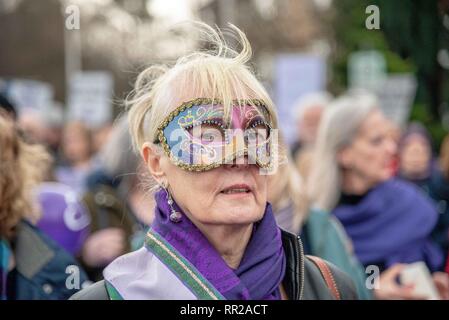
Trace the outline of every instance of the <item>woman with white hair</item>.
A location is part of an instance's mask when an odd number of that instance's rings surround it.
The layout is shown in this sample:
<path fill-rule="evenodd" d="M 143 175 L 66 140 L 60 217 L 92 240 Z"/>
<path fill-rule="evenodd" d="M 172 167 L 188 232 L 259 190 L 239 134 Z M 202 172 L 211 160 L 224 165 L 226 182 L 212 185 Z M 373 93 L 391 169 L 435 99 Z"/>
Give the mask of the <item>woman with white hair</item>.
<path fill-rule="evenodd" d="M 273 103 L 265 90 L 246 64 L 251 56 L 251 48 L 245 35 L 237 27 L 232 28 L 242 47 L 241 53 L 227 47 L 217 31 L 201 24 L 203 33 L 211 36 L 213 52 L 197 52 L 179 59 L 172 68 L 150 67 L 139 76 L 135 89 L 135 95 L 130 101 L 130 126 L 136 148 L 140 151 L 149 172 L 158 185 L 155 194 L 156 206 L 154 220 L 145 240 L 145 247 L 116 259 L 104 271 L 105 282 L 100 282 L 77 295 L 76 299 L 227 299 L 235 300 L 266 299 L 350 299 L 357 297 L 351 280 L 335 267 L 323 261 L 304 257 L 300 240 L 294 235 L 280 230 L 276 225 L 271 206 L 267 201 L 267 172 L 274 169 L 276 153 L 275 143 L 277 118 Z"/>
<path fill-rule="evenodd" d="M 330 105 L 324 114 L 318 136 L 314 165 L 310 178 L 310 194 L 315 206 L 323 210 L 331 211 L 340 221 L 352 240 L 357 257 L 364 266 L 375 265 L 382 271 L 392 267 L 386 272 L 389 276 L 391 291 L 380 298 L 417 298 L 412 293 L 412 288 L 399 286 L 393 279 L 401 272 L 405 264 L 423 260 L 432 271 L 438 270 L 443 262 L 441 253 L 429 237 L 437 220 L 437 213 L 431 202 L 412 185 L 391 177 L 391 162 L 396 149 L 394 142 L 389 139 L 387 121 L 378 107 L 378 103 L 374 97 L 364 92 L 353 92 L 340 97 Z"/>

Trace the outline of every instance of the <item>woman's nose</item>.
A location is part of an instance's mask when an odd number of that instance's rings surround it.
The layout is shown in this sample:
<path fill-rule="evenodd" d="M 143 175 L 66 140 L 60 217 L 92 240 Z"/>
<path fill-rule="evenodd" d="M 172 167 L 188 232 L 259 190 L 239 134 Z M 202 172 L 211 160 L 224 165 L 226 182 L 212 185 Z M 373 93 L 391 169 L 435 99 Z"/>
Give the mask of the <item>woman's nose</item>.
<path fill-rule="evenodd" d="M 241 155 L 236 155 L 234 159 L 229 163 L 225 165 L 228 168 L 239 169 L 243 169 L 248 167 L 249 165 L 248 156 L 245 154 Z"/>
<path fill-rule="evenodd" d="M 244 155 L 247 147 L 245 143 L 244 135 L 242 131 L 240 130 L 236 130 L 236 131 L 232 137 L 232 139 L 229 144 L 226 145 L 225 150 L 225 157 L 228 158 L 231 156 L 240 156 L 240 157 Z"/>

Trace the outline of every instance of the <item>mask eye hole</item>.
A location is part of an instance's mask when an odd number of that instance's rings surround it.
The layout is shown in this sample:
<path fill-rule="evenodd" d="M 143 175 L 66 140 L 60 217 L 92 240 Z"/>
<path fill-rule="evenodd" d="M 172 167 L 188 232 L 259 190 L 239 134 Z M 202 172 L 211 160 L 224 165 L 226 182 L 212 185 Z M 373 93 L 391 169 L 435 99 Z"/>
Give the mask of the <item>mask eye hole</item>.
<path fill-rule="evenodd" d="M 259 144 L 266 142 L 269 138 L 270 134 L 270 129 L 269 125 L 262 121 L 258 121 L 252 125 L 246 130 L 245 135 L 246 139 L 248 143 Z"/>
<path fill-rule="evenodd" d="M 223 126 L 218 122 L 210 122 L 208 121 L 191 127 L 187 129 L 189 133 L 193 140 L 197 141 L 204 145 L 215 144 L 223 144 L 225 139 L 224 130 Z"/>

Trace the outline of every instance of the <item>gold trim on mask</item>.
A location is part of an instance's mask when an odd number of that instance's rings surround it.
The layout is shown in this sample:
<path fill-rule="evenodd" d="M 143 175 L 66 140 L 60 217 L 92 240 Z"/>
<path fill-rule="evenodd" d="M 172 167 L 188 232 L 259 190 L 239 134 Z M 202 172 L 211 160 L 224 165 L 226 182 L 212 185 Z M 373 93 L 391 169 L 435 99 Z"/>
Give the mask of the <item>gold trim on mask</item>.
<path fill-rule="evenodd" d="M 164 130 L 173 119 L 180 113 L 195 106 L 206 105 L 212 104 L 213 105 L 222 104 L 221 100 L 208 98 L 199 98 L 182 103 L 179 107 L 178 107 L 169 113 L 163 122 L 158 126 L 156 134 L 159 140 L 154 143 L 161 143 L 165 154 L 169 157 L 173 164 L 185 170 L 199 172 L 213 169 L 227 163 L 231 158 L 233 159 L 237 156 L 232 154 L 232 157 L 228 157 L 219 163 L 205 164 L 187 164 L 172 156 L 171 151 L 164 134 Z M 259 99 L 232 99 L 233 105 L 252 105 L 260 107 L 264 107 L 263 110 L 264 114 L 270 122 L 269 125 L 271 131 L 272 127 L 272 118 L 266 107 L 266 105 L 263 100 Z M 257 164 L 260 168 L 271 170 L 273 163 L 273 156 L 272 154 L 273 150 L 270 150 L 270 161 L 265 165 Z M 270 136 L 270 146 L 272 147 L 273 143 Z"/>

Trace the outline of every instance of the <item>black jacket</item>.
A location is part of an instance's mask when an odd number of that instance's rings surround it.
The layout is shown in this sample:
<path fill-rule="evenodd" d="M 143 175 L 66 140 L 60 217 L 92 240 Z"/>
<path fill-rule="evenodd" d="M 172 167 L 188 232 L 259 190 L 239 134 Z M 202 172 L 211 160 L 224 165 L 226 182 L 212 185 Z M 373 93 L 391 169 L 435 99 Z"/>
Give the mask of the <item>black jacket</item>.
<path fill-rule="evenodd" d="M 289 299 L 292 300 L 335 300 L 320 270 L 311 259 L 304 255 L 300 237 L 282 230 L 282 240 L 287 262 L 286 271 L 283 282 L 283 286 Z M 346 274 L 330 263 L 326 262 L 330 270 L 342 300 L 353 300 L 357 299 L 356 289 L 351 279 Z M 98 282 L 74 295 L 69 299 L 76 300 L 110 300 L 103 280 Z"/>

